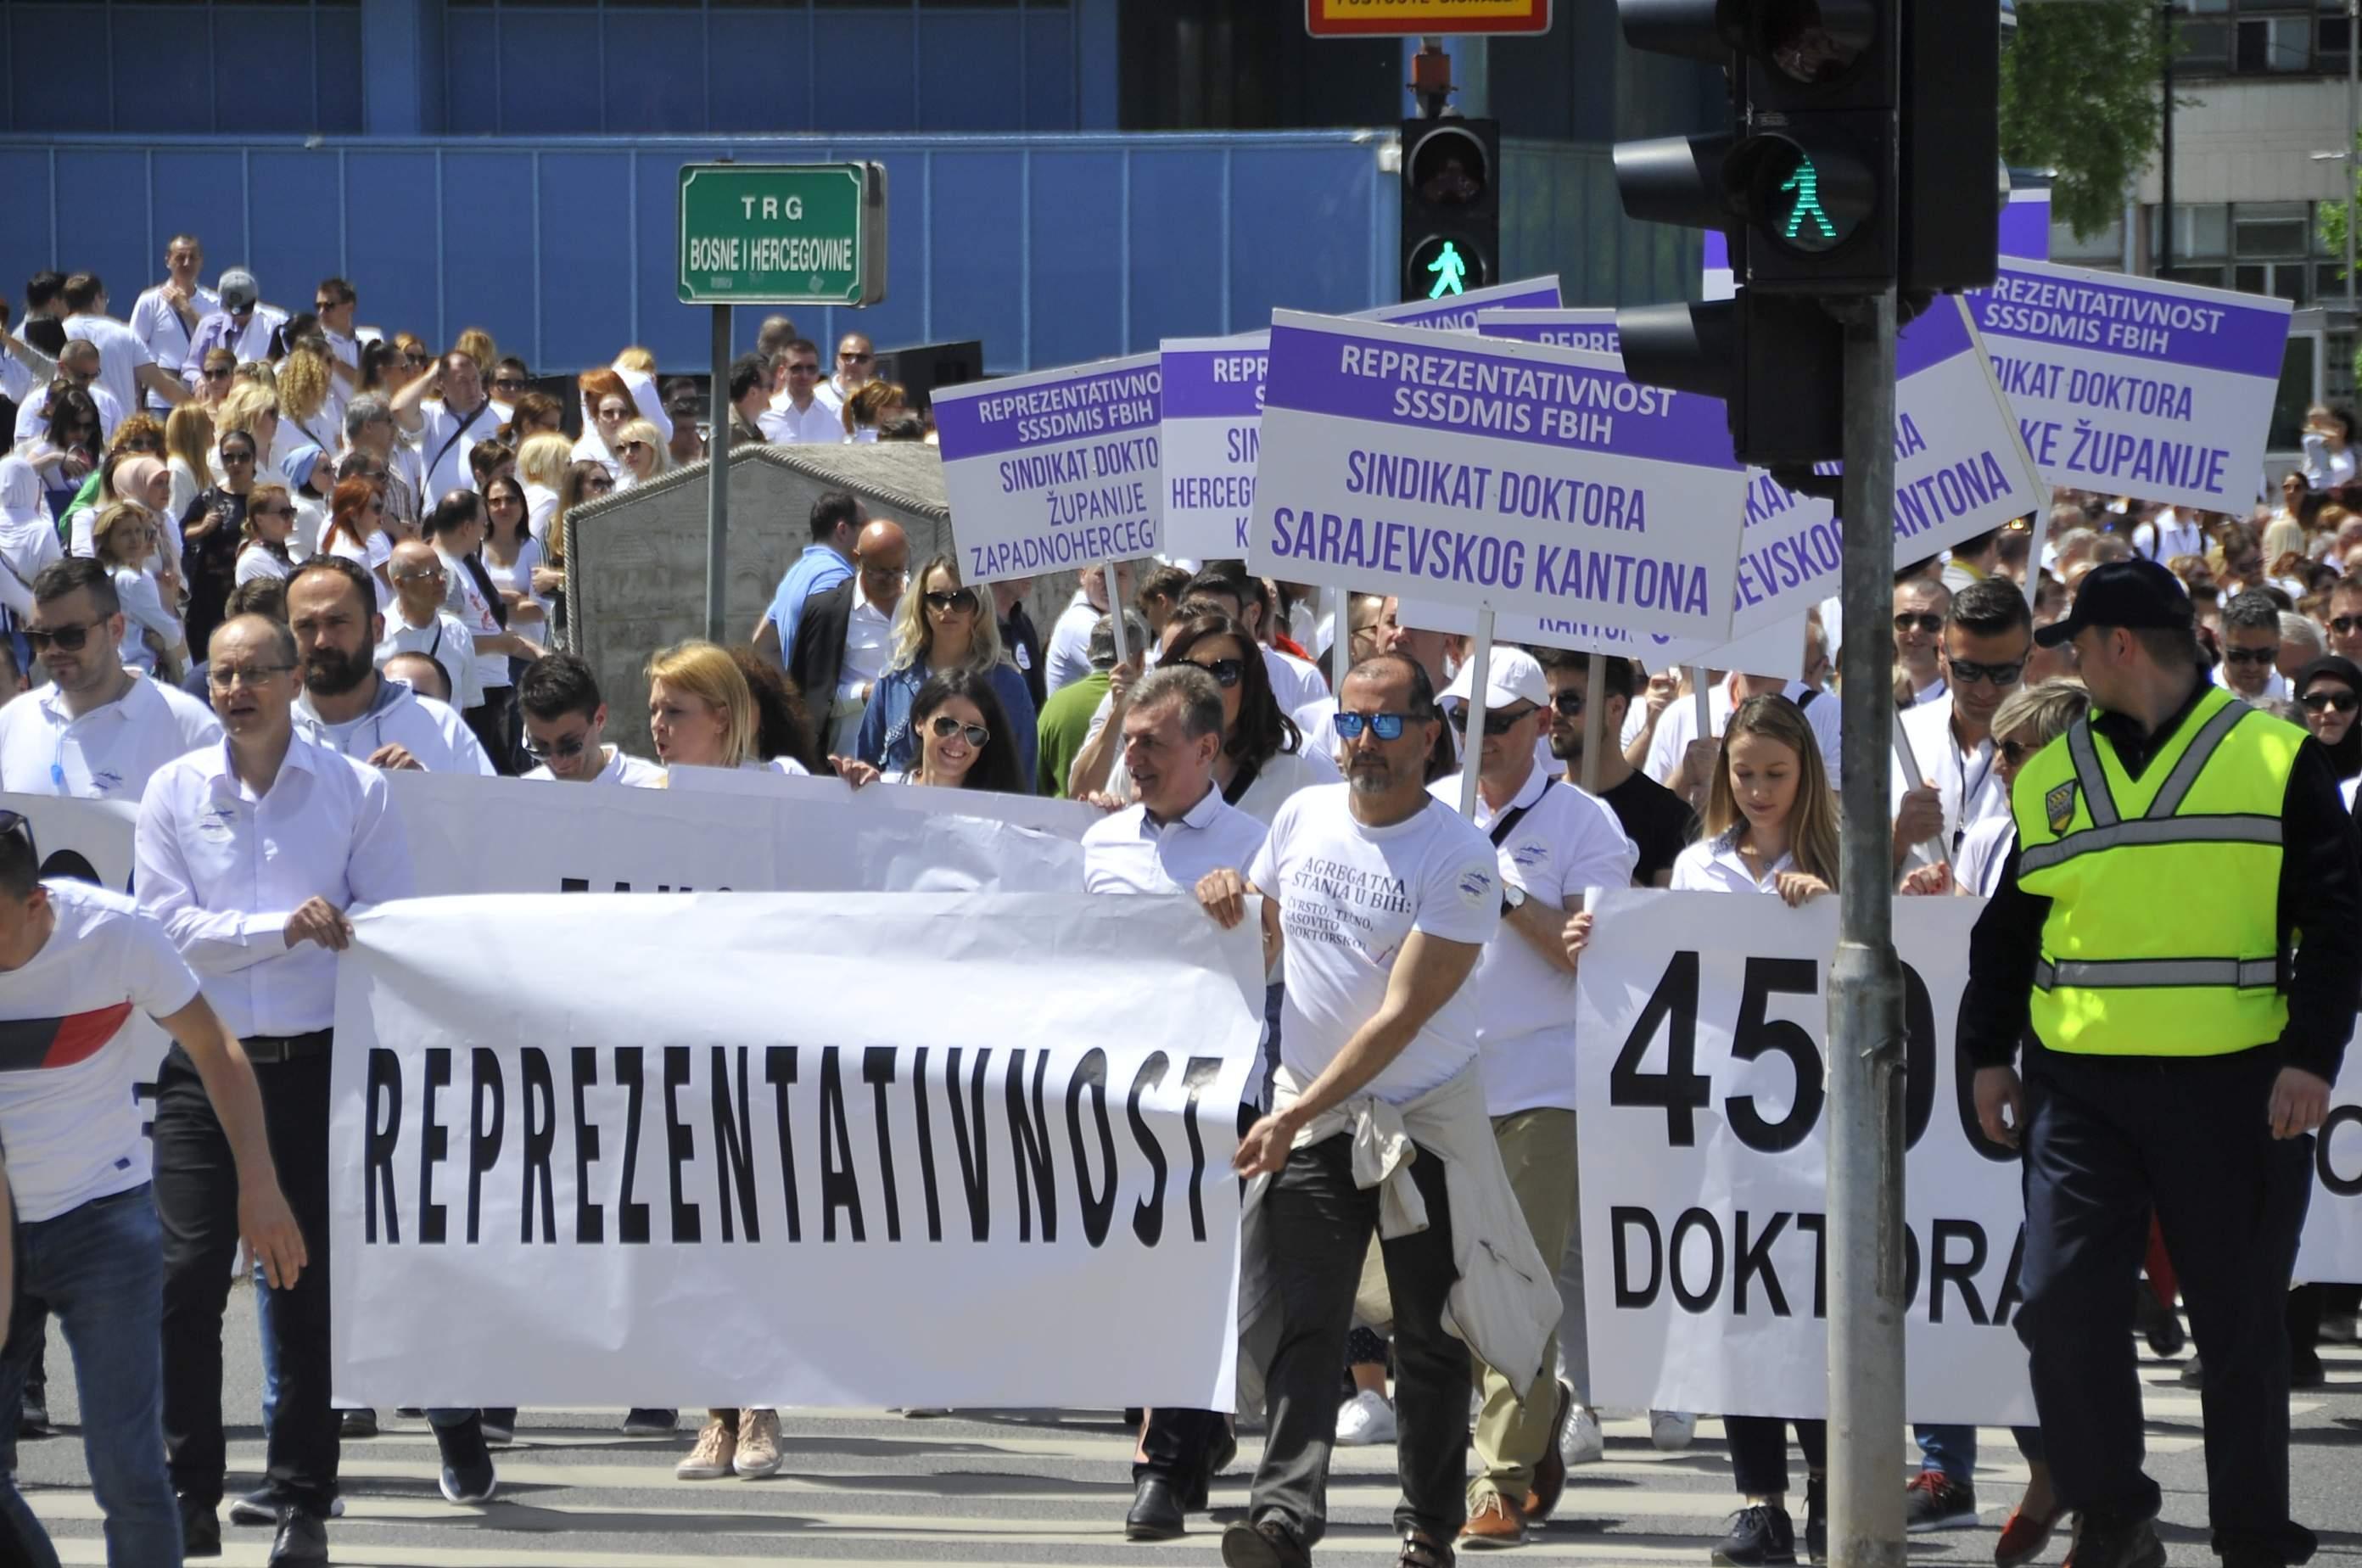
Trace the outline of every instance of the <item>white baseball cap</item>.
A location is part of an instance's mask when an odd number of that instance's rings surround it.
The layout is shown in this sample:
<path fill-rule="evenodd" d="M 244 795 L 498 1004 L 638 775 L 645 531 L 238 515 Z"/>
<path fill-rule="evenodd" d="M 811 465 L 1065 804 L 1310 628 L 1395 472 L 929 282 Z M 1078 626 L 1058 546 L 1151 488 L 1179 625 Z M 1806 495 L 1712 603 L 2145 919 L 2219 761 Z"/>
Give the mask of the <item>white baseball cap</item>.
<path fill-rule="evenodd" d="M 1547 708 L 1551 699 L 1547 677 L 1538 660 L 1519 647 L 1496 646 L 1492 649 L 1486 671 L 1485 698 L 1487 712 L 1500 712 L 1519 701 Z M 1474 661 L 1472 656 L 1444 693 L 1440 701 L 1468 702 L 1472 698 Z"/>

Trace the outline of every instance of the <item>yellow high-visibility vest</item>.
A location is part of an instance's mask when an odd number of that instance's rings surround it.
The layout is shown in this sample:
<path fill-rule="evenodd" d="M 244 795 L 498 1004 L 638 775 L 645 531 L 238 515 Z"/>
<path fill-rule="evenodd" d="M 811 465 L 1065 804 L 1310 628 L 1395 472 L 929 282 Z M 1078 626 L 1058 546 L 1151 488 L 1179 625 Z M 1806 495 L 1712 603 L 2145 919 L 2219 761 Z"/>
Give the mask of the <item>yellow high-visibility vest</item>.
<path fill-rule="evenodd" d="M 2202 1056 L 2232 1054 L 2277 1041 L 2288 1020 L 2278 927 L 2283 800 L 2305 732 L 2211 687 L 2136 781 L 2085 715 L 2025 765 L 2013 787 L 2020 887 L 2048 899 L 2030 1017 L 2040 1040 L 2056 1052 L 2098 1055 Z"/>

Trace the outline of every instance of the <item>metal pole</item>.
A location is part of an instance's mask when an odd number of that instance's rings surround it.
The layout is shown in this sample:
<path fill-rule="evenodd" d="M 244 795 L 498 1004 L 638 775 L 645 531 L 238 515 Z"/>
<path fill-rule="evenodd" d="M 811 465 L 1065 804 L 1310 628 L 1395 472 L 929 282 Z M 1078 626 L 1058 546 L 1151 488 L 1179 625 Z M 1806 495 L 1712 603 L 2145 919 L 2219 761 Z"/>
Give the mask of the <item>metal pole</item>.
<path fill-rule="evenodd" d="M 1111 561 L 1102 565 L 1104 596 L 1108 602 L 1116 662 L 1118 666 L 1128 664 L 1131 657 L 1125 625 L 1124 610 L 1120 590 L 1120 563 Z"/>
<path fill-rule="evenodd" d="M 1480 610 L 1471 663 L 1470 697 L 1467 705 L 1467 723 L 1461 750 L 1460 812 L 1473 823 L 1476 809 L 1486 702 L 1486 692 L 1494 632 L 1494 612 L 1488 603 Z"/>
<path fill-rule="evenodd" d="M 1354 596 L 1352 591 L 1341 588 L 1324 589 L 1331 602 L 1331 632 L 1330 685 L 1332 697 L 1341 692 L 1342 682 L 1352 668 L 1351 629 L 1350 625 L 1351 609 Z"/>
<path fill-rule="evenodd" d="M 2174 26 L 2174 6 L 2169 1 L 2159 6 L 2158 16 L 2163 51 L 2162 82 L 2162 122 L 2160 163 L 2161 204 L 2160 240 L 2153 273 L 2161 277 L 2173 267 L 2174 223 L 2174 58 L 2177 41 Z"/>
<path fill-rule="evenodd" d="M 732 306 L 716 304 L 712 311 L 712 385 L 709 399 L 711 435 L 709 453 L 705 615 L 705 637 L 715 643 L 725 642 L 724 615 L 728 513 L 728 462 L 730 443 L 729 369 L 732 342 Z"/>
<path fill-rule="evenodd" d="M 1604 680 L 1604 660 L 1609 656 L 1595 651 L 1586 654 L 1584 724 L 1584 742 L 1580 782 L 1583 789 L 1595 795 L 1598 791 L 1602 745 L 1612 744 L 1606 738 L 1603 709 L 1606 693 Z"/>
<path fill-rule="evenodd" d="M 1901 1568 L 1905 1560 L 1903 1490 L 1895 1485 L 1897 1435 L 1903 1430 L 1904 1270 L 1903 1107 L 1904 1025 L 1901 967 L 1892 939 L 1892 827 L 1888 812 L 1894 712 L 1891 612 L 1894 468 L 1896 305 L 1891 290 L 1852 306 L 1845 318 L 1843 524 L 1846 556 L 1841 839 L 1838 945 L 1828 987 L 1827 1153 L 1830 1562 L 1838 1568 Z"/>

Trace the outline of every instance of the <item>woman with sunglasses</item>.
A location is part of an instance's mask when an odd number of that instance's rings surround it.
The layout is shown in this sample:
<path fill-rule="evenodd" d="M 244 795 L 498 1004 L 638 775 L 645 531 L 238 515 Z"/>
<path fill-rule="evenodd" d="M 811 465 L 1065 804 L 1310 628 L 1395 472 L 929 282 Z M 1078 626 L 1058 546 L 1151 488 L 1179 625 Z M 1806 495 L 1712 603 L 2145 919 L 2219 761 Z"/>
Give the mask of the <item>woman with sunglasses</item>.
<path fill-rule="evenodd" d="M 484 386 L 495 414 L 504 427 L 517 419 L 524 400 L 530 392 L 529 369 L 522 359 L 511 356 L 499 359 L 485 373 Z"/>
<path fill-rule="evenodd" d="M 613 448 L 618 466 L 616 476 L 618 489 L 631 489 L 650 481 L 669 469 L 671 460 L 663 437 L 654 424 L 642 417 L 626 421 L 614 433 Z"/>
<path fill-rule="evenodd" d="M 1214 778 L 1227 801 L 1269 826 L 1288 797 L 1308 786 L 1340 781 L 1335 761 L 1307 743 L 1302 731 L 1279 709 L 1260 648 L 1240 623 L 1224 613 L 1175 614 L 1164 629 L 1160 668 L 1184 662 L 1207 671 L 1221 689 L 1224 712 L 1223 745 L 1215 763 Z M 1093 751 L 1111 737 L 1112 764 L 1107 767 L 1105 795 L 1119 803 L 1129 801 L 1134 788 L 1119 749 L 1123 705 L 1111 700 L 1106 727 L 1086 745 L 1075 767 L 1077 782 L 1095 760 Z"/>
<path fill-rule="evenodd" d="M 232 388 L 237 364 L 236 355 L 225 347 L 207 350 L 203 359 L 192 403 L 209 411 L 216 407 Z"/>
<path fill-rule="evenodd" d="M 158 550 L 155 517 L 142 505 L 120 502 L 101 513 L 92 528 L 93 557 L 109 570 L 126 623 L 118 651 L 123 667 L 171 682 L 185 665 L 187 651 L 183 621 L 170 606 L 179 599 L 178 574 L 167 571 L 161 578 L 149 575 L 148 563 Z"/>
<path fill-rule="evenodd" d="M 547 607 L 534 590 L 534 574 L 543 558 L 542 547 L 527 527 L 527 503 L 524 484 L 513 475 L 500 474 L 488 480 L 483 489 L 486 532 L 480 558 L 487 573 L 508 609 L 508 627 L 539 643 L 547 626 Z M 512 657 L 513 679 L 531 661 Z"/>
<path fill-rule="evenodd" d="M 239 586 L 261 577 L 282 580 L 291 575 L 293 564 L 287 541 L 295 529 L 298 511 L 287 486 L 273 483 L 257 485 L 248 498 L 235 569 L 235 584 Z"/>
<path fill-rule="evenodd" d="M 584 417 L 582 436 L 574 443 L 573 456 L 577 459 L 601 462 L 611 477 L 620 480 L 620 460 L 613 447 L 624 426 L 642 414 L 623 378 L 611 369 L 596 369 L 583 372 L 578 379 Z"/>
<path fill-rule="evenodd" d="M 372 480 L 353 478 L 337 484 L 332 495 L 329 524 L 319 540 L 319 552 L 350 560 L 369 573 L 377 591 L 376 612 L 383 613 L 391 608 L 395 595 L 389 574 L 393 543 L 386 529 L 383 486 Z"/>
<path fill-rule="evenodd" d="M 62 518 L 83 482 L 90 478 L 104 458 L 104 435 L 101 416 L 94 400 L 85 391 L 66 387 L 53 389 L 48 396 L 48 425 L 36 439 L 20 447 L 20 453 L 41 475 L 47 504 L 53 518 Z"/>
<path fill-rule="evenodd" d="M 212 631 L 220 622 L 226 599 L 235 584 L 236 557 L 250 497 L 257 482 L 259 445 L 250 430 L 225 431 L 216 443 L 215 453 L 225 478 L 198 494 L 181 517 L 182 574 L 190 598 L 184 613 L 192 646 L 206 646 Z"/>
<path fill-rule="evenodd" d="M 906 770 L 890 770 L 880 776 L 889 782 L 1014 793 L 1023 792 L 1010 730 L 992 681 L 964 667 L 931 677 L 916 690 L 910 715 L 919 745 L 915 765 Z"/>
<path fill-rule="evenodd" d="M 920 745 L 913 720 L 914 698 L 930 677 L 964 669 L 988 682 L 995 693 L 1020 760 L 1021 791 L 1033 778 L 1036 741 L 1033 707 L 1022 674 L 1004 658 L 989 599 L 984 591 L 962 586 L 955 558 L 945 553 L 932 558 L 917 575 L 913 590 L 904 592 L 894 621 L 894 647 L 886 671 L 877 680 L 855 739 L 854 752 L 860 760 L 889 773 L 911 769 Z"/>

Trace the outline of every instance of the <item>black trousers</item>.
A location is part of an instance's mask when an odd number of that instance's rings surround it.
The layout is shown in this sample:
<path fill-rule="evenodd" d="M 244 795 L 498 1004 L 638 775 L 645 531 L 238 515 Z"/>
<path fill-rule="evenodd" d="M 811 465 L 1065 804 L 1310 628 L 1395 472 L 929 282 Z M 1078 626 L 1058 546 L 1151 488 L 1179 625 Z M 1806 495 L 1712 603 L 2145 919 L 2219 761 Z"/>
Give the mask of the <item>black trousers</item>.
<path fill-rule="evenodd" d="M 1378 1219 L 1380 1191 L 1357 1187 L 1351 1170 L 1351 1135 L 1343 1133 L 1295 1151 L 1264 1195 L 1262 1220 L 1275 1297 L 1254 1325 L 1251 1351 L 1266 1368 L 1267 1438 L 1250 1498 L 1252 1518 L 1278 1517 L 1309 1547 L 1325 1532 L 1325 1491 L 1340 1405 L 1338 1387 L 1363 1263 Z M 1446 1297 L 1457 1279 L 1442 1161 L 1423 1149 L 1410 1168 L 1430 1221 L 1427 1231 L 1382 1242 L 1394 1314 L 1398 1471 L 1403 1493 L 1393 1516 L 1397 1530 L 1414 1526 L 1448 1546 L 1464 1523 L 1470 1363 L 1467 1346 L 1442 1326 Z"/>
<path fill-rule="evenodd" d="M 1158 1406 L 1150 1409 L 1141 1441 L 1146 1463 L 1135 1463 L 1132 1468 L 1134 1484 L 1151 1474 L 1164 1476 L 1186 1498 L 1201 1484 L 1210 1482 L 1209 1461 L 1227 1428 L 1227 1418 L 1220 1413 L 1198 1409 Z"/>
<path fill-rule="evenodd" d="M 2290 1355 L 2284 1302 L 2312 1183 L 2312 1138 L 2272 1139 L 2266 1110 L 2281 1063 L 2268 1048 L 2209 1059 L 2099 1058 L 2036 1049 L 2027 1061 L 2024 1180 L 2027 1227 L 2017 1331 L 2029 1350 L 2034 1391 L 2058 1499 L 2068 1508 L 2146 1519 L 2160 1511 L 2159 1487 L 2144 1473 L 2144 1423 L 2126 1282 L 2139 1267 L 2152 1204 L 2178 1275 L 2205 1375 L 2202 1397 L 2213 1545 L 2219 1554 L 2246 1549 L 2300 1564 L 2312 1553 L 2314 1538 L 2290 1519 Z"/>
<path fill-rule="evenodd" d="M 225 1453 L 222 1417 L 222 1322 L 238 1241 L 237 1183 L 232 1152 L 193 1065 L 176 1045 L 165 1058 L 154 1125 L 154 1186 L 164 1244 L 163 1423 L 171 1481 L 180 1496 L 207 1505 L 218 1503 L 224 1488 Z M 275 1498 L 325 1515 L 338 1487 L 339 1425 L 331 1406 L 328 1149 L 330 1055 L 319 1055 L 255 1066 L 277 1178 L 301 1230 L 309 1260 L 293 1288 L 274 1290 L 268 1319 L 280 1381 L 279 1403 L 267 1440 L 268 1485 Z"/>
<path fill-rule="evenodd" d="M 1723 1419 L 1736 1489 L 1741 1496 L 1777 1496 L 1788 1492 L 1786 1420 L 1776 1418 L 1726 1415 Z M 1808 1474 L 1827 1471 L 1827 1422 L 1820 1419 L 1798 1419 L 1794 1422 L 1798 1444 L 1805 1458 Z"/>
<path fill-rule="evenodd" d="M 464 710 L 460 715 L 485 750 L 498 773 L 505 777 L 517 775 L 516 746 L 511 733 L 516 716 L 513 685 L 486 688 L 484 703 Z"/>

